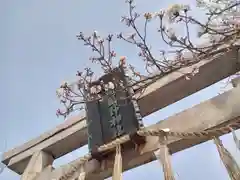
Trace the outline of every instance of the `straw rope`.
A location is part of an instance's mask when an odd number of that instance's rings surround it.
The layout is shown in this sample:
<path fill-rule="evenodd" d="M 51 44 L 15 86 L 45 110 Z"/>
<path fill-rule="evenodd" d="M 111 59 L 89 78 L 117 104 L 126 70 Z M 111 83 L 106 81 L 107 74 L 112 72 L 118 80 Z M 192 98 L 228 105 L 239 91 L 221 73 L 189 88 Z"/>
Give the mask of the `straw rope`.
<path fill-rule="evenodd" d="M 157 136 L 161 137 L 166 136 L 171 136 L 173 137 L 186 139 L 193 138 L 210 138 L 212 139 L 221 135 L 232 131 L 232 129 L 236 129 L 240 128 L 240 118 L 237 122 L 231 123 L 224 127 L 222 127 L 210 130 L 206 130 L 195 132 L 175 132 L 171 131 L 168 129 L 164 129 L 158 128 L 154 129 L 144 128 L 138 131 L 137 134 L 141 136 Z M 73 176 L 76 171 L 79 171 L 80 167 L 86 162 L 90 160 L 92 158 L 91 154 L 87 154 L 82 158 L 80 158 L 78 162 L 74 165 L 72 165 L 72 168 L 66 173 L 59 178 L 59 180 L 67 180 Z M 121 137 L 116 139 L 109 143 L 103 145 L 98 148 L 98 152 L 102 152 L 116 148 L 117 146 L 122 144 L 125 143 L 130 140 L 130 136 L 129 135 L 125 135 Z"/>

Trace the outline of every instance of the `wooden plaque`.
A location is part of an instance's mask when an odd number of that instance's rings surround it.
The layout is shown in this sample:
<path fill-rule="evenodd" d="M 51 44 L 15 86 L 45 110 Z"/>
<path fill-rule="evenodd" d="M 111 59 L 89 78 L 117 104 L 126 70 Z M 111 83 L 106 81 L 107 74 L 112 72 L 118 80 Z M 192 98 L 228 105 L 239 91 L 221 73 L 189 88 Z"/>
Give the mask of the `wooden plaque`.
<path fill-rule="evenodd" d="M 108 84 L 110 82 L 114 82 L 115 88 L 106 90 L 103 88 L 102 92 L 100 92 L 100 99 L 86 103 L 87 112 L 88 132 L 89 138 L 88 142 L 89 146 L 89 152 L 96 153 L 98 147 L 111 141 L 123 135 L 128 134 L 134 134 L 142 125 L 142 118 L 139 113 L 139 109 L 136 103 L 131 97 L 132 91 L 131 93 L 127 87 L 129 84 L 125 77 L 124 70 L 121 68 L 116 68 L 113 72 L 105 75 L 99 79 L 99 81 L 92 83 L 92 86 Z"/>

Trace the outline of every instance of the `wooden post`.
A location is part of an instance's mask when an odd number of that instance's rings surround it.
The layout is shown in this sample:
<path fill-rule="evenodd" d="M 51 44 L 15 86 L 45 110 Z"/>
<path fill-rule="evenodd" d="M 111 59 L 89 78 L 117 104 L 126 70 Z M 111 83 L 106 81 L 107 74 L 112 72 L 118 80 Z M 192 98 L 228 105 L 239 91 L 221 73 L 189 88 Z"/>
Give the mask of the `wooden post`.
<path fill-rule="evenodd" d="M 39 151 L 34 153 L 29 162 L 21 177 L 21 180 L 32 180 L 48 166 L 52 164 L 53 160 L 54 160 L 53 157 L 45 152 L 41 151 Z"/>
<path fill-rule="evenodd" d="M 48 166 L 44 168 L 42 172 L 37 175 L 34 179 L 35 180 L 54 180 L 56 179 L 51 179 L 51 174 L 54 169 L 52 166 L 53 165 L 48 165 Z"/>

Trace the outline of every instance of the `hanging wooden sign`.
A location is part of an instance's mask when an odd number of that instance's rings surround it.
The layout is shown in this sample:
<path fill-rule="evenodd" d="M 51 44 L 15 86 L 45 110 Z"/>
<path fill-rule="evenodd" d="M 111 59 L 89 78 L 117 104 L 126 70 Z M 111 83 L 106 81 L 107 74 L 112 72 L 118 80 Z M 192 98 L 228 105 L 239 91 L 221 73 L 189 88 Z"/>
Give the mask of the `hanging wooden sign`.
<path fill-rule="evenodd" d="M 93 100 L 91 100 L 86 103 L 88 128 L 88 140 L 89 152 L 96 153 L 98 147 L 111 141 L 123 135 L 128 134 L 133 134 L 143 125 L 142 120 L 138 106 L 136 100 L 132 99 L 132 92 L 128 89 L 129 83 L 125 76 L 124 69 L 121 67 L 116 68 L 110 73 L 103 76 L 97 81 L 92 83 L 89 88 L 89 93 Z"/>

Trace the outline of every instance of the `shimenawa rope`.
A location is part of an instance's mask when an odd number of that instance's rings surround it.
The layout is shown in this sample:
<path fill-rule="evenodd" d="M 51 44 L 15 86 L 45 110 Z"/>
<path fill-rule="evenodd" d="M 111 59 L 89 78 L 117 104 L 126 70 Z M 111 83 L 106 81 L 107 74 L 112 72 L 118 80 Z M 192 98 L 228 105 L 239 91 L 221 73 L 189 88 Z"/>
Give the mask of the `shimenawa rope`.
<path fill-rule="evenodd" d="M 166 136 L 170 137 L 169 136 L 186 139 L 187 138 L 201 138 L 206 137 L 210 138 L 217 137 L 223 134 L 230 132 L 232 128 L 233 129 L 240 128 L 240 120 L 236 121 L 238 122 L 231 123 L 227 126 L 214 129 L 210 130 L 205 130 L 197 132 L 175 132 L 164 129 L 158 128 L 154 129 L 144 128 L 138 131 L 137 134 L 141 136 Z M 100 146 L 98 149 L 99 152 L 103 152 L 107 150 L 110 150 L 121 144 L 122 144 L 130 140 L 130 139 L 129 135 L 125 135 L 107 144 Z M 78 171 L 82 164 L 91 159 L 91 155 L 87 153 L 87 155 L 80 159 L 78 163 L 72 167 L 72 169 L 67 173 L 60 177 L 59 180 L 66 180 L 72 176 L 77 171 Z"/>

